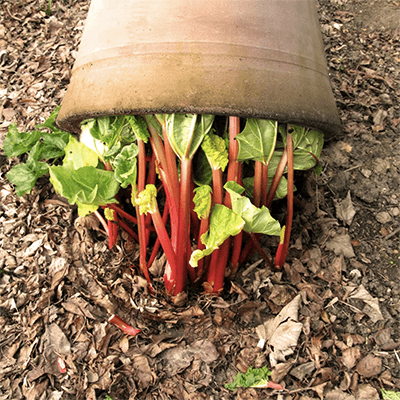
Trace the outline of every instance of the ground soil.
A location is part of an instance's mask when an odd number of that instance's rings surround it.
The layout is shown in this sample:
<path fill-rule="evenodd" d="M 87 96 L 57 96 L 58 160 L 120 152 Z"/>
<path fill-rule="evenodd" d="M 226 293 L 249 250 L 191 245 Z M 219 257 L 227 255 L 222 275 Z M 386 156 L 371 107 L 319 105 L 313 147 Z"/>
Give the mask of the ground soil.
<path fill-rule="evenodd" d="M 191 294 L 185 308 L 174 308 L 164 295 L 156 269 L 153 278 L 158 292 L 152 297 L 137 269 L 137 248 L 122 235 L 113 251 L 107 250 L 107 239 L 94 219 L 77 219 L 76 210 L 55 194 L 46 177 L 41 178 L 31 194 L 19 199 L 4 175 L 18 159 L 8 160 L 0 153 L 0 399 L 105 399 L 107 395 L 114 399 L 258 399 L 297 400 L 324 399 L 379 399 L 381 388 L 400 392 L 400 333 L 398 321 L 400 316 L 400 106 L 400 5 L 399 1 L 319 0 L 318 8 L 332 86 L 343 127 L 342 134 L 325 145 L 321 162 L 323 173 L 298 175 L 293 239 L 287 264 L 282 272 L 273 272 L 256 256 L 242 268 L 233 282 L 228 282 L 221 298 L 210 298 L 198 291 Z M 45 120 L 64 96 L 88 8 L 88 1 L 57 0 L 51 4 L 51 16 L 46 15 L 47 1 L 27 0 L 20 2 L 3 0 L 0 6 L 0 144 L 4 139 L 9 125 L 15 121 L 22 130 L 28 130 Z M 273 371 L 271 379 L 282 384 L 284 390 L 246 388 L 231 392 L 223 387 L 240 371 L 266 365 Z M 128 336 L 106 321 L 114 313 L 142 332 L 134 337 Z M 266 251 L 275 244 L 266 239 L 262 243 Z M 60 370 L 58 359 L 65 361 L 66 373 Z M 260 339 L 267 339 L 266 346 L 258 347 Z M 271 337 L 266 332 L 272 327 L 276 328 Z"/>

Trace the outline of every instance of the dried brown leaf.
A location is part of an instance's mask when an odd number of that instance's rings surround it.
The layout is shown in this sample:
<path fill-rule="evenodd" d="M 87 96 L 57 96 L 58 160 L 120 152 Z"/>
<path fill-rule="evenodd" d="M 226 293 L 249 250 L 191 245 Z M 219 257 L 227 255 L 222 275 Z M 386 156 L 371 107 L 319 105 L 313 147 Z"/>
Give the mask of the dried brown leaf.
<path fill-rule="evenodd" d="M 344 200 L 340 201 L 334 200 L 336 211 L 336 215 L 339 220 L 343 221 L 346 225 L 350 226 L 356 213 L 353 203 L 352 203 L 350 191 L 349 190 L 347 196 Z"/>
<path fill-rule="evenodd" d="M 368 384 L 359 384 L 355 394 L 356 396 L 356 400 L 379 400 L 380 398 L 378 391 L 372 386 Z"/>
<path fill-rule="evenodd" d="M 369 354 L 362 359 L 361 359 L 357 365 L 356 370 L 359 374 L 365 378 L 370 378 L 376 376 L 381 373 L 382 367 L 382 359 L 371 354 Z"/>
<path fill-rule="evenodd" d="M 361 352 L 359 348 L 357 347 L 353 347 L 343 350 L 342 355 L 342 362 L 345 367 L 349 369 L 351 369 L 354 367 L 361 356 Z"/>
<path fill-rule="evenodd" d="M 351 243 L 351 239 L 349 235 L 347 234 L 343 234 L 336 236 L 330 240 L 326 243 L 326 248 L 329 250 L 333 251 L 337 255 L 342 255 L 347 258 L 350 258 L 355 257 L 355 254 L 352 247 Z"/>
<path fill-rule="evenodd" d="M 362 300 L 366 305 L 363 310 L 364 314 L 368 315 L 369 317 L 374 323 L 380 320 L 384 320 L 380 310 L 379 303 L 378 299 L 372 297 L 362 284 L 357 289 L 353 290 L 348 298 L 353 299 Z"/>

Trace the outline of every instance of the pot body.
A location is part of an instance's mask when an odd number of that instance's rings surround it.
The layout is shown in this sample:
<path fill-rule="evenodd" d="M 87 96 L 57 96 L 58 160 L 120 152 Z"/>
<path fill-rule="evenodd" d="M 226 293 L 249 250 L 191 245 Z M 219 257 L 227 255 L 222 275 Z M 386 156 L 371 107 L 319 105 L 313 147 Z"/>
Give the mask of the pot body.
<path fill-rule="evenodd" d="M 328 76 L 319 23 L 314 0 L 92 0 L 77 58 L 72 73 L 71 81 L 64 99 L 57 122 L 63 129 L 78 133 L 80 122 L 86 118 L 101 115 L 167 113 L 188 113 L 229 115 L 271 119 L 311 127 L 330 135 L 340 132 L 340 123 Z"/>

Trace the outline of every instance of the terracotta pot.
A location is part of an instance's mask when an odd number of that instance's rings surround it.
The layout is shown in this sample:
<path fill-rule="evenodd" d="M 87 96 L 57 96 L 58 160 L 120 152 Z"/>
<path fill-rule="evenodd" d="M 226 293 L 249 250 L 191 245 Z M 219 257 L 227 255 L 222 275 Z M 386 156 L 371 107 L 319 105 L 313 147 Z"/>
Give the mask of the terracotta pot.
<path fill-rule="evenodd" d="M 72 77 L 59 114 L 58 123 L 63 129 L 78 133 L 80 121 L 89 117 L 101 115 L 161 113 L 204 113 L 273 119 L 311 127 L 328 135 L 336 134 L 340 129 L 339 119 L 328 76 L 319 24 L 314 0 L 156 0 L 128 0 L 124 1 L 92 0 L 76 62 L 72 71 Z"/>

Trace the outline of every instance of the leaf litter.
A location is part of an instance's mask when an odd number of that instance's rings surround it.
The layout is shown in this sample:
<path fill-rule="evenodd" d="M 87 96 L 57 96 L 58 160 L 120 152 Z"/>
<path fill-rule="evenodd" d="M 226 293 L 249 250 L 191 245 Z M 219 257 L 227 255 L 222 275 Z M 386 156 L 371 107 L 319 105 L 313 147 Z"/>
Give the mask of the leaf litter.
<path fill-rule="evenodd" d="M 144 399 L 265 398 L 291 400 L 300 399 L 378 399 L 381 386 L 395 393 L 400 390 L 400 363 L 396 354 L 400 341 L 399 329 L 398 228 L 400 149 L 398 138 L 400 116 L 398 75 L 399 29 L 394 26 L 371 28 L 360 18 L 370 13 L 357 2 L 320 0 L 319 9 L 332 83 L 346 136 L 334 149 L 329 143 L 324 152 L 322 174 L 317 178 L 307 177 L 304 192 L 298 194 L 299 206 L 288 263 L 282 272 L 273 272 L 256 257 L 239 272 L 229 291 L 218 299 L 195 295 L 185 310 L 170 307 L 159 288 L 155 299 L 150 296 L 135 268 L 138 252 L 122 235 L 114 252 L 107 251 L 104 232 L 89 219 L 77 220 L 76 210 L 54 194 L 45 176 L 30 195 L 18 198 L 3 176 L 11 166 L 0 153 L 0 322 L 0 399 L 104 399 L 107 394 L 114 399 Z M 53 2 L 51 18 L 44 14 L 45 2 L 29 1 L 21 5 L 6 0 L 0 9 L 0 138 L 4 139 L 7 128 L 15 121 L 25 132 L 46 119 L 65 94 L 89 2 Z M 272 370 L 271 380 L 281 383 L 286 389 L 279 393 L 264 389 L 241 388 L 232 394 L 223 387 L 240 371 L 245 373 L 249 367 L 261 368 L 266 365 Z M 141 332 L 134 337 L 126 335 L 107 321 L 115 314 Z M 394 2 L 373 1 L 369 6 L 380 12 L 395 6 Z M 258 346 L 260 326 L 264 331 L 268 328 L 268 340 L 262 350 Z M 261 244 L 266 252 L 274 243 L 269 239 Z M 59 359 L 65 363 L 66 373 L 61 372 Z"/>

